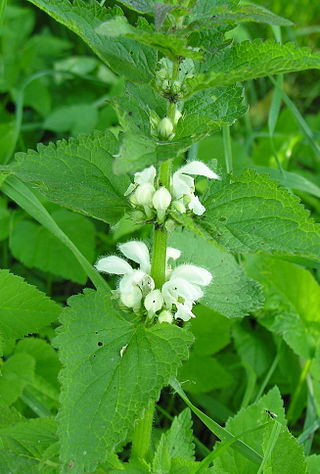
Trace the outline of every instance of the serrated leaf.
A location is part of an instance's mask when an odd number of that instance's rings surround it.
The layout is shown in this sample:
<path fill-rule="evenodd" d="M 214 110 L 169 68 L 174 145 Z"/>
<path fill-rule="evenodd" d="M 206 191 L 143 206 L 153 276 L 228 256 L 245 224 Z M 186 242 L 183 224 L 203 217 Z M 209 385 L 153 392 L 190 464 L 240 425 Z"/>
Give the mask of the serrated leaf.
<path fill-rule="evenodd" d="M 186 96 L 191 95 L 197 91 L 208 88 L 231 85 L 237 82 L 253 79 L 264 76 L 315 68 L 320 69 L 320 53 L 314 53 L 310 48 L 300 48 L 290 43 L 283 45 L 270 40 L 263 42 L 256 40 L 254 41 L 244 41 L 213 55 L 210 60 L 203 64 L 201 73 L 192 78 L 186 79 L 187 91 Z"/>
<path fill-rule="evenodd" d="M 187 231 L 177 231 L 169 238 L 169 245 L 176 248 L 181 249 L 182 253 L 179 263 L 192 263 L 207 269 L 213 274 L 213 281 L 209 286 L 204 289 L 204 297 L 200 300 L 202 304 L 230 318 L 237 317 L 242 317 L 255 308 L 261 306 L 261 291 L 259 286 L 256 282 L 246 277 L 242 269 L 236 262 L 233 256 L 226 252 L 214 243 L 210 243 L 203 238 L 195 235 Z"/>
<path fill-rule="evenodd" d="M 72 31 L 80 36 L 91 48 L 100 59 L 110 66 L 113 71 L 120 75 L 124 76 L 129 80 L 136 82 L 149 82 L 153 79 L 153 74 L 156 64 L 156 52 L 146 46 L 138 44 L 133 40 L 122 37 L 118 38 L 104 37 L 100 36 L 95 30 L 102 22 L 112 18 L 108 10 L 102 7 L 96 1 L 88 5 L 84 1 L 78 0 L 72 3 L 68 0 L 28 0 L 33 4 L 40 8 L 56 20 L 64 25 Z"/>
<path fill-rule="evenodd" d="M 320 468 L 320 455 L 313 454 L 313 455 L 307 457 L 306 459 L 308 471 L 307 470 L 308 474 L 316 474 L 319 472 Z"/>
<path fill-rule="evenodd" d="M 60 306 L 46 296 L 36 288 L 26 283 L 22 278 L 12 274 L 7 270 L 0 270 L 0 331 L 6 339 L 19 338 L 29 333 L 34 333 L 45 326 L 56 320 L 61 310 Z"/>
<path fill-rule="evenodd" d="M 195 113 L 205 116 L 209 120 L 217 122 L 217 126 L 230 125 L 246 113 L 247 107 L 244 103 L 243 88 L 238 86 L 232 86 L 230 87 L 224 87 L 205 90 L 193 95 L 190 99 L 185 102 L 183 111 L 190 114 Z"/>
<path fill-rule="evenodd" d="M 95 132 L 90 135 L 80 135 L 77 139 L 64 140 L 44 146 L 40 144 L 37 151 L 30 151 L 26 153 L 17 153 L 15 162 L 9 167 L 21 180 L 32 183 L 47 198 L 51 201 L 81 213 L 91 216 L 109 223 L 116 223 L 122 216 L 129 204 L 123 195 L 129 183 L 129 179 L 125 177 L 116 177 L 112 175 L 112 155 L 117 151 L 117 143 L 115 137 L 109 132 Z"/>
<path fill-rule="evenodd" d="M 80 264 L 70 250 L 51 233 L 43 227 L 31 221 L 23 220 L 17 223 L 10 236 L 10 247 L 14 256 L 30 268 L 37 268 L 43 271 L 58 275 L 65 279 L 69 279 L 80 284 L 86 284 L 87 276 Z M 91 264 L 94 258 L 95 236 L 95 229 L 92 223 L 86 218 L 63 209 L 53 211 L 52 217 L 59 226 L 79 249 Z"/>
<path fill-rule="evenodd" d="M 283 430 L 280 434 L 264 467 L 264 472 L 271 474 L 287 473 L 302 474 L 307 474 L 307 467 L 304 454 L 303 447 L 287 430 Z M 270 435 L 265 433 L 264 434 L 264 438 L 263 449 L 265 455 L 267 444 Z"/>
<path fill-rule="evenodd" d="M 280 26 L 292 26 L 293 24 L 291 21 L 276 15 L 262 6 L 250 4 L 232 6 L 231 9 L 229 5 L 217 6 L 197 14 L 197 8 L 195 8 L 196 14 L 191 14 L 188 19 L 189 23 L 189 28 L 200 28 L 206 29 L 215 27 L 217 25 L 234 24 L 235 26 L 243 22 L 250 22 L 265 23 Z"/>
<path fill-rule="evenodd" d="M 283 255 L 301 256 L 320 261 L 320 226 L 314 223 L 309 214 L 300 203 L 297 197 L 289 193 L 265 175 L 258 175 L 251 171 L 247 171 L 242 176 L 233 178 L 230 184 L 222 185 L 221 189 L 212 193 L 204 203 L 207 210 L 200 222 L 219 244 L 234 252 L 251 253 L 269 253 Z"/>
<path fill-rule="evenodd" d="M 153 459 L 152 468 L 154 473 L 171 472 L 169 473 L 176 472 L 176 470 L 172 468 L 172 461 L 175 459 L 180 459 L 192 461 L 194 460 L 194 455 L 195 449 L 193 441 L 192 422 L 191 413 L 188 407 L 177 416 L 173 420 L 171 427 L 167 432 L 162 434 Z"/>
<path fill-rule="evenodd" d="M 1 365 L 0 388 L 0 407 L 6 407 L 11 405 L 21 396 L 25 386 L 33 382 L 35 363 L 34 358 L 27 354 L 15 354 Z"/>
<path fill-rule="evenodd" d="M 309 271 L 300 266 L 288 262 L 266 257 L 255 256 L 249 258 L 246 265 L 249 275 L 263 283 L 266 301 L 265 306 L 266 311 L 259 316 L 260 322 L 270 330 L 282 336 L 295 353 L 305 359 L 312 358 L 318 340 L 320 336 L 320 286 Z"/>
<path fill-rule="evenodd" d="M 149 401 L 157 399 L 161 388 L 168 383 L 169 377 L 176 372 L 182 360 L 188 357 L 188 347 L 192 341 L 192 336 L 186 330 L 166 324 L 158 324 L 149 328 L 120 311 L 107 292 L 86 291 L 84 296 L 77 296 L 70 299 L 70 307 L 64 311 L 61 318 L 62 328 L 57 339 L 62 361 L 65 367 L 61 377 L 63 388 L 61 399 L 62 408 L 59 417 L 59 428 L 61 443 L 61 457 L 63 464 L 72 466 L 71 472 L 93 471 L 97 463 L 103 461 L 107 453 L 126 438 Z"/>
<path fill-rule="evenodd" d="M 272 429 L 272 424 L 276 421 L 272 421 L 265 410 L 269 410 L 277 415 L 277 422 L 285 425 L 285 416 L 283 404 L 279 390 L 275 387 L 262 397 L 258 402 L 240 410 L 235 416 L 229 419 L 226 424 L 226 429 L 235 435 L 238 435 L 246 443 L 258 452 L 262 454 L 263 450 L 262 448 L 264 436 L 269 436 Z M 229 447 L 220 452 L 219 456 L 213 464 L 217 472 L 232 472 L 232 474 L 256 474 L 257 470 L 257 466 L 243 456 L 238 452 L 230 447 Z M 257 431 L 249 431 L 264 425 L 269 421 L 267 425 Z"/>

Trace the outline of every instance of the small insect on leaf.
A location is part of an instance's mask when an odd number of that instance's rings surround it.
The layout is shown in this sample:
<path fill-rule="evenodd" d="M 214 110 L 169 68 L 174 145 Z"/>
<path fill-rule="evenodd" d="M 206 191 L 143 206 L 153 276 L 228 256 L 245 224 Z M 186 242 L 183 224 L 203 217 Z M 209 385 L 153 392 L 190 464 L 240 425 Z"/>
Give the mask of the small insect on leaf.
<path fill-rule="evenodd" d="M 124 354 L 124 353 L 126 350 L 128 346 L 128 344 L 124 345 L 120 350 L 120 357 L 122 358 Z"/>
<path fill-rule="evenodd" d="M 273 419 L 277 418 L 278 415 L 274 413 L 267 409 L 265 409 L 266 413 Z"/>

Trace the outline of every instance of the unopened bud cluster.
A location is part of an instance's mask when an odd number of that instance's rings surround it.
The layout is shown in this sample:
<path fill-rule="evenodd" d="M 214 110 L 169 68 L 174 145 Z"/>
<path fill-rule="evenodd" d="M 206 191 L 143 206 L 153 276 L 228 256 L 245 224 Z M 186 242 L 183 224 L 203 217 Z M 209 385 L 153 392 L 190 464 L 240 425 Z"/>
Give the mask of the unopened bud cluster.
<path fill-rule="evenodd" d="M 168 211 L 173 210 L 182 213 L 190 212 L 197 215 L 201 215 L 205 212 L 205 208 L 201 203 L 198 197 L 195 193 L 195 187 L 194 176 L 203 176 L 209 179 L 219 179 L 221 178 L 206 165 L 199 161 L 192 161 L 182 167 L 175 172 L 171 178 L 169 187 L 160 186 L 156 187 L 156 170 L 154 166 L 149 167 L 140 172 L 135 173 L 134 178 L 134 182 L 128 188 L 125 195 L 129 196 L 130 201 L 133 207 L 143 210 L 147 219 L 156 218 L 160 223 L 164 221 Z"/>
<path fill-rule="evenodd" d="M 122 306 L 145 316 L 151 320 L 157 318 L 160 323 L 171 323 L 176 319 L 187 321 L 195 316 L 192 312 L 193 305 L 203 296 L 202 287 L 209 285 L 212 279 L 212 274 L 205 269 L 194 265 L 184 264 L 172 269 L 170 262 L 178 259 L 182 253 L 177 249 L 167 247 L 166 272 L 166 280 L 160 289 L 155 289 L 155 283 L 150 274 L 151 266 L 149 250 L 145 243 L 137 241 L 132 241 L 119 245 L 119 250 L 125 257 L 138 264 L 138 268 L 134 268 L 124 259 L 115 255 L 100 258 L 95 265 L 98 271 L 121 276 L 116 294 Z"/>
<path fill-rule="evenodd" d="M 172 76 L 173 68 L 172 62 L 167 59 L 162 59 L 160 62 L 160 69 L 156 73 L 156 78 L 155 80 L 156 86 L 159 91 L 164 97 L 168 98 L 172 101 L 176 102 L 182 100 L 186 93 L 187 87 L 185 83 L 185 79 L 193 76 L 192 72 L 187 72 L 186 68 L 191 66 L 189 64 L 190 60 L 184 60 L 180 67 L 180 72 L 175 80 L 172 80 Z M 182 64 L 185 62 L 187 64 Z"/>

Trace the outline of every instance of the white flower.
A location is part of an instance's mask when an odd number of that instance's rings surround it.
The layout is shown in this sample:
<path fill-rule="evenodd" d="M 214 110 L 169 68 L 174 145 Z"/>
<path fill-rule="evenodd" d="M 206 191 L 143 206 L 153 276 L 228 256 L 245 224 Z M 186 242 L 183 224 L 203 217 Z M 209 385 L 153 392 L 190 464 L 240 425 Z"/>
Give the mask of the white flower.
<path fill-rule="evenodd" d="M 97 262 L 95 266 L 98 271 L 112 274 L 123 275 L 119 283 L 120 300 L 125 306 L 131 308 L 135 311 L 139 309 L 143 297 L 148 293 L 154 289 L 154 282 L 149 273 L 151 268 L 150 257 L 148 247 L 142 242 L 136 241 L 132 241 L 119 245 L 119 250 L 129 259 L 139 264 L 140 269 L 135 269 L 125 260 L 114 255 L 100 258 Z"/>
<path fill-rule="evenodd" d="M 177 310 L 174 317 L 187 321 L 191 318 L 195 317 L 191 310 L 193 305 L 203 296 L 203 290 L 199 287 L 210 285 L 212 278 L 212 274 L 205 269 L 194 265 L 185 264 L 179 266 L 172 271 L 170 278 L 162 287 L 162 293 L 166 307 L 171 310 L 174 304 Z"/>
<path fill-rule="evenodd" d="M 202 215 L 205 211 L 205 207 L 200 202 L 198 197 L 194 194 L 195 190 L 195 184 L 192 175 L 199 176 L 204 176 L 210 179 L 222 179 L 218 175 L 211 170 L 207 165 L 199 161 L 192 161 L 182 167 L 173 174 L 172 181 L 172 192 L 175 199 L 175 203 L 179 203 L 181 199 L 185 196 L 188 198 L 188 208 L 193 211 L 197 215 Z"/>
<path fill-rule="evenodd" d="M 159 323 L 163 323 L 165 322 L 171 324 L 173 321 L 173 316 L 171 312 L 167 310 L 163 310 L 159 315 L 158 320 Z"/>
<path fill-rule="evenodd" d="M 134 174 L 134 183 L 131 183 L 125 192 L 125 196 L 131 195 L 130 200 L 134 205 L 151 206 L 152 204 L 152 198 L 155 191 L 154 182 L 156 175 L 156 169 L 153 165 L 141 171 Z"/>
<path fill-rule="evenodd" d="M 195 318 L 195 316 L 192 312 L 191 310 L 193 305 L 190 302 L 186 301 L 182 304 L 183 303 L 177 303 L 177 311 L 175 314 L 175 319 L 182 319 L 183 321 L 187 321 L 191 319 L 191 318 Z"/>
<path fill-rule="evenodd" d="M 146 309 L 148 312 L 148 316 L 151 317 L 158 311 L 162 308 L 164 301 L 161 291 L 158 289 L 154 289 L 156 290 L 151 291 L 146 297 L 144 301 L 144 305 Z"/>
<path fill-rule="evenodd" d="M 170 139 L 172 136 L 173 129 L 174 127 L 172 121 L 167 117 L 165 117 L 159 122 L 158 127 L 158 136 L 164 139 Z"/>
<path fill-rule="evenodd" d="M 154 193 L 152 201 L 154 208 L 156 209 L 158 218 L 160 221 L 163 220 L 165 215 L 166 211 L 170 205 L 171 201 L 171 195 L 169 191 L 163 186 L 162 186 Z"/>

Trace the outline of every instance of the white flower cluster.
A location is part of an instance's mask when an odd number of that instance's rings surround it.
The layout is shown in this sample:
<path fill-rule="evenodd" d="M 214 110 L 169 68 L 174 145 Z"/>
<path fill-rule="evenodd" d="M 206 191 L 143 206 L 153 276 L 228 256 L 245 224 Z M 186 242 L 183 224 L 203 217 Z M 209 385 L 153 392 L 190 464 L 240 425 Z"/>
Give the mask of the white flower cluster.
<path fill-rule="evenodd" d="M 222 179 L 206 165 L 200 161 L 191 161 L 179 169 L 173 174 L 170 185 L 170 190 L 163 186 L 156 189 L 155 185 L 156 171 L 155 167 L 151 166 L 140 172 L 134 173 L 134 182 L 130 185 L 125 194 L 130 196 L 130 201 L 133 206 L 138 207 L 143 207 L 147 217 L 151 217 L 155 209 L 159 221 L 163 221 L 167 211 L 170 206 L 182 213 L 186 213 L 187 209 L 197 215 L 201 215 L 205 212 L 205 208 L 201 203 L 198 197 L 195 193 L 195 184 L 193 176 L 203 176 L 209 179 Z"/>
<path fill-rule="evenodd" d="M 132 241 L 118 245 L 119 249 L 123 255 L 139 265 L 139 269 L 134 269 L 126 260 L 115 255 L 100 258 L 95 265 L 97 271 L 112 274 L 121 275 L 118 290 L 118 294 L 122 304 L 136 312 L 145 310 L 149 318 L 158 317 L 158 321 L 172 323 L 175 318 L 187 321 L 195 316 L 192 312 L 192 307 L 203 295 L 202 287 L 209 285 L 212 279 L 211 273 L 205 269 L 194 265 L 184 264 L 172 269 L 169 263 L 169 259 L 176 260 L 180 257 L 181 253 L 178 249 L 167 248 L 166 280 L 161 289 L 155 289 L 155 283 L 150 275 L 151 267 L 149 250 L 145 243 L 138 241 Z"/>

